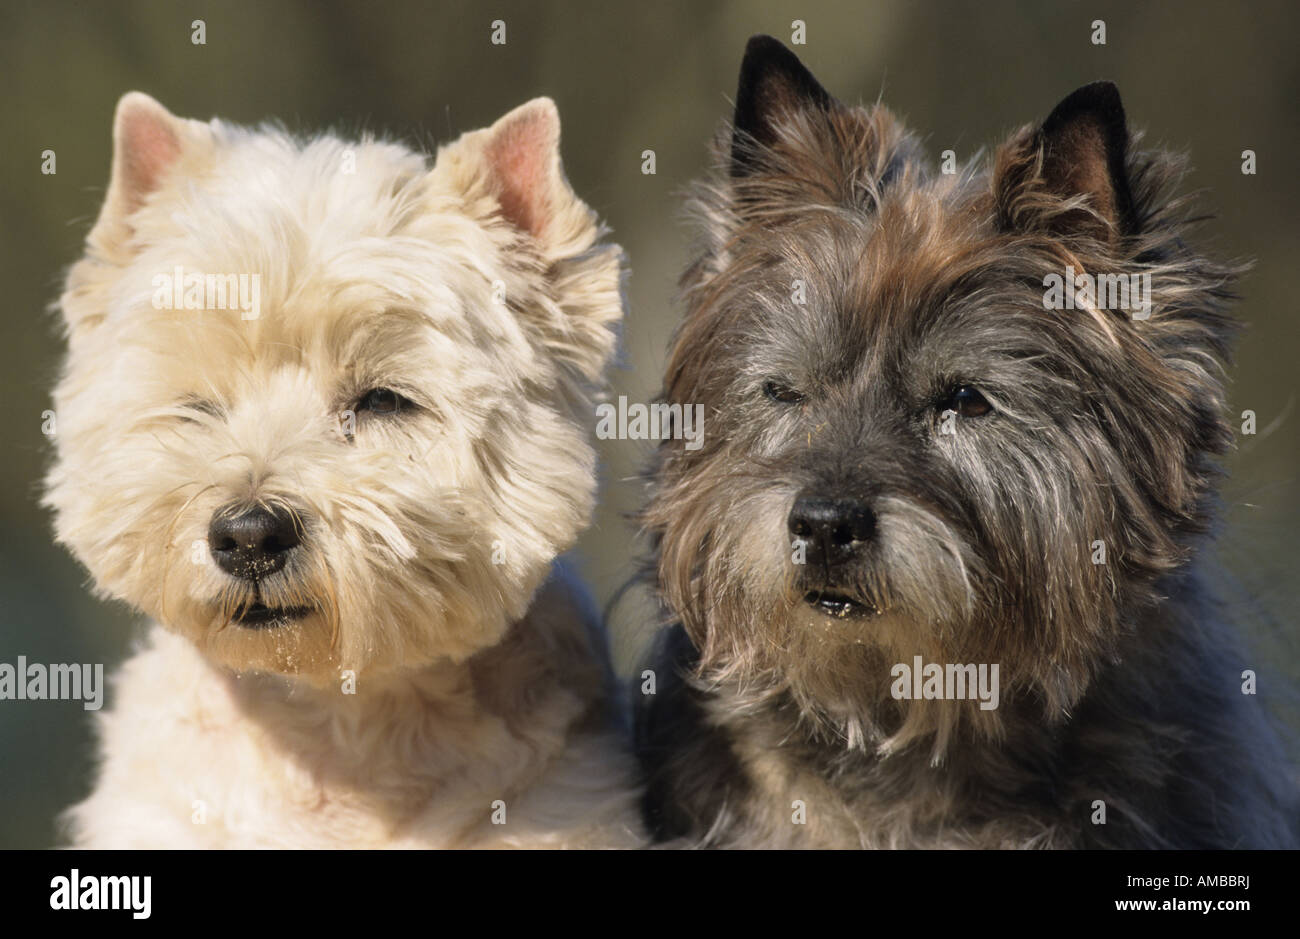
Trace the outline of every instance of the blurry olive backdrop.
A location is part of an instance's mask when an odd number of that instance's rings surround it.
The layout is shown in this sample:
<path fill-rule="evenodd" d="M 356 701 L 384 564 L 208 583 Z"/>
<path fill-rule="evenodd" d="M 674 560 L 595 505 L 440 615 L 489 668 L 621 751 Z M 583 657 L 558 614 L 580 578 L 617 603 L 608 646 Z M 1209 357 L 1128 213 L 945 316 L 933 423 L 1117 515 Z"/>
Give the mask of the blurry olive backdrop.
<path fill-rule="evenodd" d="M 550 95 L 561 109 L 563 162 L 578 193 L 607 220 L 632 261 L 624 349 L 613 390 L 644 402 L 656 391 L 676 313 L 673 290 L 690 241 L 680 215 L 680 190 L 706 165 L 706 143 L 729 108 L 743 42 L 756 31 L 790 40 L 793 20 L 805 22 L 807 43 L 795 49 L 832 92 L 849 102 L 882 98 L 924 138 L 933 156 L 952 148 L 962 161 L 1024 122 L 1042 118 L 1069 90 L 1098 77 L 1118 82 L 1133 125 L 1149 128 L 1148 140 L 1190 151 L 1194 168 L 1186 186 L 1205 190 L 1205 207 L 1220 216 L 1204 233 L 1220 254 L 1257 259 L 1238 312 L 1250 325 L 1240 347 L 1231 404 L 1257 413 L 1259 434 L 1241 438 L 1231 462 L 1220 556 L 1245 589 L 1236 607 L 1251 626 L 1268 689 L 1297 679 L 1297 457 L 1300 429 L 1296 392 L 1300 178 L 1296 174 L 1300 7 L 1286 0 L 1274 3 L 981 2 L 651 2 L 383 2 L 0 2 L 0 86 L 3 90 L 0 255 L 0 391 L 7 426 L 0 468 L 0 662 L 120 663 L 139 624 L 128 610 L 91 599 L 80 567 L 52 543 L 49 520 L 36 502 L 49 448 L 40 428 L 61 353 L 56 321 L 45 311 L 100 205 L 109 168 L 111 111 L 122 92 L 141 88 L 181 116 L 255 122 L 276 117 L 294 130 L 373 128 L 427 146 L 481 126 L 532 96 Z M 54 845 L 56 811 L 86 793 L 90 780 L 90 716 L 78 702 L 0 702 L 0 847 Z M 647 443 L 603 442 L 603 502 L 576 554 L 596 595 L 606 603 L 631 573 L 636 555 L 628 514 L 638 504 Z M 634 595 L 613 612 L 614 645 L 621 669 L 631 670 L 648 631 L 646 605 Z M 1245 148 L 1257 152 L 1257 175 L 1240 172 Z M 506 22 L 506 45 L 490 44 L 491 22 Z M 206 45 L 191 44 L 191 22 L 206 21 Z M 655 150 L 657 174 L 642 174 L 642 151 Z M 57 174 L 40 172 L 44 150 L 56 151 Z M 1105 20 L 1106 45 L 1092 43 L 1093 20 Z"/>

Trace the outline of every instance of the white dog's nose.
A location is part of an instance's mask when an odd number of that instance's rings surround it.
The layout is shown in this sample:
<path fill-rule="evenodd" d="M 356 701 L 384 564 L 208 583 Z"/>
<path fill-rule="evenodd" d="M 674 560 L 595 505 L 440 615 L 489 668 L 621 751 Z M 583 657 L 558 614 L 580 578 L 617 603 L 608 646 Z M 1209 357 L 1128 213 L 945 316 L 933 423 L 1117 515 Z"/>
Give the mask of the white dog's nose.
<path fill-rule="evenodd" d="M 290 552 L 300 545 L 302 533 L 295 515 L 282 506 L 263 507 L 259 505 L 239 511 L 221 510 L 215 514 L 210 525 L 208 537 L 210 551 L 218 566 L 231 575 L 245 580 L 257 580 L 276 572 L 284 567 Z"/>

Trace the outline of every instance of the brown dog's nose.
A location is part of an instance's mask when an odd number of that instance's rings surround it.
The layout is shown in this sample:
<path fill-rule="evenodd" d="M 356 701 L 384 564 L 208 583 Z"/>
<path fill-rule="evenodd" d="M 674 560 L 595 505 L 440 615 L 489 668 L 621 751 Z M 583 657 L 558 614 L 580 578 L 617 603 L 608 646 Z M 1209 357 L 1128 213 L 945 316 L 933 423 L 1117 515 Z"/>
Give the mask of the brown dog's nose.
<path fill-rule="evenodd" d="M 301 544 L 301 532 L 293 514 L 283 507 L 255 506 L 242 511 L 220 510 L 214 516 L 209 527 L 208 540 L 210 551 L 218 566 L 231 575 L 245 580 L 256 580 L 281 570 L 285 566 L 289 553 Z"/>
<path fill-rule="evenodd" d="M 788 523 L 791 534 L 806 541 L 813 554 L 831 563 L 849 560 L 859 547 L 873 537 L 876 527 L 876 516 L 865 503 L 854 498 L 828 497 L 817 495 L 801 494 L 796 500 L 789 516 Z"/>

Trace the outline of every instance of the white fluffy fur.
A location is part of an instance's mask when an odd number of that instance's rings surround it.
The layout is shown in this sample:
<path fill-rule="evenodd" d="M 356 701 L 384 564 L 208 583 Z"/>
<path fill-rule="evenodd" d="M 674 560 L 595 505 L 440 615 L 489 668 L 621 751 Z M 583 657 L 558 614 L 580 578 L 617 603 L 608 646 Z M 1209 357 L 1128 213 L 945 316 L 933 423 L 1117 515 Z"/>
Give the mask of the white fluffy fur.
<path fill-rule="evenodd" d="M 603 648 L 568 577 L 549 572 L 589 519 L 594 497 L 594 455 L 586 433 L 621 311 L 621 256 L 562 176 L 555 105 L 541 98 L 441 149 L 434 164 L 396 144 L 322 137 L 303 142 L 278 131 L 176 119 L 147 96 L 128 94 L 117 107 L 113 177 L 103 209 L 61 300 L 70 351 L 56 395 L 57 457 L 46 487 L 59 538 L 89 568 L 99 594 L 127 601 L 159 624 L 119 677 L 116 706 L 101 719 L 104 765 L 95 793 L 69 813 L 78 846 L 306 846 L 631 845 L 638 840 L 630 762 L 610 724 Z M 220 507 L 258 503 L 283 505 L 302 518 L 306 537 L 286 569 L 261 581 L 262 600 L 318 610 L 289 626 L 254 631 L 229 622 L 233 609 L 252 600 L 249 585 L 223 574 L 204 551 L 210 518 Z M 156 310 L 153 278 L 180 265 L 187 272 L 261 275 L 261 317 L 243 321 L 238 310 Z M 371 387 L 393 388 L 419 407 L 391 417 L 359 412 L 349 437 L 346 412 Z M 505 802 L 506 824 L 491 824 L 494 800 Z M 356 673 L 356 694 L 343 694 L 344 671 Z"/>

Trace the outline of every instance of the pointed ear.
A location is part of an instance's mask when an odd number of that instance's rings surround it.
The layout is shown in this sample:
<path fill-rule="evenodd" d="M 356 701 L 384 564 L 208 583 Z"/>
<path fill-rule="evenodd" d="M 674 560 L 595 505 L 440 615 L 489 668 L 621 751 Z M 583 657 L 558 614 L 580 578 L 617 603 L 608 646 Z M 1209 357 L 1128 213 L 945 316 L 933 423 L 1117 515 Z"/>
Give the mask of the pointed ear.
<path fill-rule="evenodd" d="M 107 250 L 125 244 L 132 231 L 129 218 L 146 203 L 150 195 L 161 188 L 169 175 L 186 154 L 209 143 L 211 139 L 210 127 L 200 122 L 176 117 L 150 96 L 140 92 L 129 92 L 120 99 L 116 108 L 113 127 L 113 153 L 110 180 L 104 203 L 90 235 L 91 242 Z"/>
<path fill-rule="evenodd" d="M 103 213 L 123 217 L 139 209 L 148 195 L 157 190 L 169 170 L 180 158 L 185 138 L 185 122 L 175 117 L 153 98 L 141 92 L 129 92 L 119 100 L 115 114 L 113 130 L 114 149 L 110 183 Z"/>
<path fill-rule="evenodd" d="M 1043 176 L 1050 189 L 1063 195 L 1087 195 L 1092 208 L 1111 226 L 1125 232 L 1131 223 L 1132 205 L 1125 165 L 1128 142 L 1126 117 L 1117 87 L 1113 83 L 1100 81 L 1082 87 L 1060 102 L 1042 125 L 1043 155 Z"/>
<path fill-rule="evenodd" d="M 503 217 L 516 228 L 543 241 L 561 211 L 576 198 L 564 177 L 559 151 L 560 123 L 557 109 L 551 98 L 541 97 L 514 108 L 485 131 L 482 151 L 487 171 Z"/>
<path fill-rule="evenodd" d="M 1129 134 L 1119 91 L 1113 83 L 1102 81 L 1083 86 L 1062 100 L 1035 132 L 1021 131 L 999 154 L 995 176 L 1000 216 L 1005 228 L 1047 227 L 1063 235 L 1087 234 L 1104 241 L 1135 231 L 1136 222 L 1126 168 Z M 1082 201 L 1083 205 L 1062 206 L 1068 200 Z"/>
<path fill-rule="evenodd" d="M 599 382 L 615 345 L 614 326 L 622 315 L 622 251 L 603 239 L 606 233 L 595 212 L 575 193 L 565 176 L 560 155 L 560 121 L 555 103 L 545 96 L 516 107 L 487 128 L 466 132 L 453 142 L 440 148 L 430 175 L 438 180 L 438 190 L 448 189 L 465 197 L 465 210 L 478 222 L 506 221 L 512 229 L 533 239 L 533 247 L 546 263 L 542 274 L 552 299 L 509 306 L 539 328 L 557 359 L 573 366 L 584 382 Z M 505 244 L 506 250 L 517 256 L 514 245 Z"/>
<path fill-rule="evenodd" d="M 843 106 L 827 92 L 793 52 L 776 39 L 765 35 L 755 35 L 747 44 L 741 67 L 734 114 L 731 153 L 731 176 L 745 177 L 759 168 L 760 160 L 754 144 L 769 146 L 778 139 L 778 128 L 784 117 L 800 111 L 827 113 Z"/>

